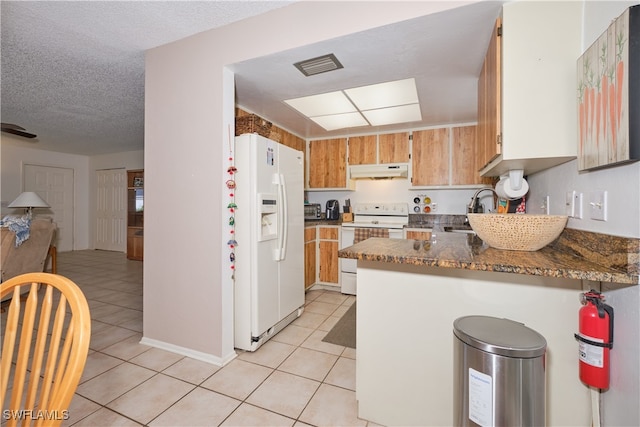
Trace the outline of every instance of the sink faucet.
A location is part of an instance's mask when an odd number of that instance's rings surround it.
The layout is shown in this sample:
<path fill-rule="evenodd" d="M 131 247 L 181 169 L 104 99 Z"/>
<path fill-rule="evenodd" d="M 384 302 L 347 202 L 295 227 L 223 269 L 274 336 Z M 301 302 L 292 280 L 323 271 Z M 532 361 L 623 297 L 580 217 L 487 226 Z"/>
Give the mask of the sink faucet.
<path fill-rule="evenodd" d="M 477 190 L 472 197 L 470 203 L 467 207 L 467 213 L 483 213 L 485 208 L 479 203 L 479 199 L 478 197 L 481 192 L 486 191 L 490 191 L 498 196 L 493 188 L 489 188 L 485 187 Z"/>

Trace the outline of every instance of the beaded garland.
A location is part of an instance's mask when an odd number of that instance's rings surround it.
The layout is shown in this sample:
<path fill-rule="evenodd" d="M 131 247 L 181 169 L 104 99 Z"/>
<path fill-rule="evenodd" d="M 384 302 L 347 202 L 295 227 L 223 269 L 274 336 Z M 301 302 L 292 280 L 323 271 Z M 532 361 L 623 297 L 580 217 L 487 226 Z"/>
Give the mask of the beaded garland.
<path fill-rule="evenodd" d="M 237 246 L 237 242 L 235 239 L 235 210 L 237 206 L 235 202 L 235 192 L 236 184 L 234 179 L 234 175 L 237 171 L 237 169 L 234 165 L 233 150 L 233 146 L 231 136 L 231 129 L 229 129 L 229 158 L 228 156 L 229 165 L 227 172 L 229 176 L 225 183 L 230 192 L 229 193 L 229 202 L 227 206 L 230 215 L 228 221 L 230 238 L 227 243 L 229 250 L 230 269 L 232 270 L 232 279 L 234 279 L 235 273 L 235 247 Z"/>

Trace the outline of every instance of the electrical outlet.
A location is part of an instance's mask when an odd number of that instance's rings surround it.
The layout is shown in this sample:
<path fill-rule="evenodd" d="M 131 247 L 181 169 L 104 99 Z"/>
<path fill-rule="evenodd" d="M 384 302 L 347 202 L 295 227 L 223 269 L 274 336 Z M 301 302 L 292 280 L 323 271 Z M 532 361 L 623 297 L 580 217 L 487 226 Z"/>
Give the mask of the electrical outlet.
<path fill-rule="evenodd" d="M 582 201 L 583 197 L 583 193 L 575 193 L 574 198 L 574 218 L 578 219 L 582 219 L 583 217 L 583 205 Z"/>
<path fill-rule="evenodd" d="M 542 205 L 540 207 L 543 212 L 543 214 L 549 215 L 550 213 L 550 197 L 551 196 L 548 195 L 544 196 Z"/>
<path fill-rule="evenodd" d="M 565 208 L 565 212 L 567 216 L 572 217 L 576 216 L 575 215 L 575 196 L 576 192 L 574 191 L 568 191 L 566 194 Z"/>
<path fill-rule="evenodd" d="M 596 220 L 607 221 L 607 191 L 599 190 L 601 191 L 595 191 L 590 193 L 590 201 L 589 205 L 590 213 L 590 218 Z"/>

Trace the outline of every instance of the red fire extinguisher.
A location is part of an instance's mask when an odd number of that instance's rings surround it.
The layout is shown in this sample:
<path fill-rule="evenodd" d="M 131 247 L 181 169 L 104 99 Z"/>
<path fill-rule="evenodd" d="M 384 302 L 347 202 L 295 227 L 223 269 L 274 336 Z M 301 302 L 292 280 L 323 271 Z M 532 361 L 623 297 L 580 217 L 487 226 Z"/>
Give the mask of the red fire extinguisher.
<path fill-rule="evenodd" d="M 574 335 L 579 343 L 579 375 L 582 382 L 595 388 L 605 389 L 609 387 L 610 368 L 609 353 L 613 346 L 613 323 L 614 313 L 612 307 L 604 303 L 604 296 L 595 290 L 581 294 L 581 302 L 584 306 L 579 309 L 579 333 Z"/>

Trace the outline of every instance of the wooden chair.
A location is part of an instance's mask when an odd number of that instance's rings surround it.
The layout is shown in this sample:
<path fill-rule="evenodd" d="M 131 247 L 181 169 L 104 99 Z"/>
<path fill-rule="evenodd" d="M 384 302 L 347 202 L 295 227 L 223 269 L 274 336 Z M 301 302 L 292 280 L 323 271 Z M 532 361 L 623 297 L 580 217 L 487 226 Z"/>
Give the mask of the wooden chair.
<path fill-rule="evenodd" d="M 33 420 L 35 425 L 57 426 L 69 416 L 68 409 L 84 369 L 90 343 L 91 321 L 87 301 L 79 287 L 66 277 L 47 273 L 27 273 L 12 278 L 0 284 L 0 296 L 12 294 L 8 309 L 1 319 L 4 326 L 2 349 L 0 361 L 0 399 L 2 403 L 2 417 L 8 427 L 16 425 L 22 419 L 24 425 L 30 425 Z M 28 294 L 21 296 L 22 287 L 29 288 Z"/>

